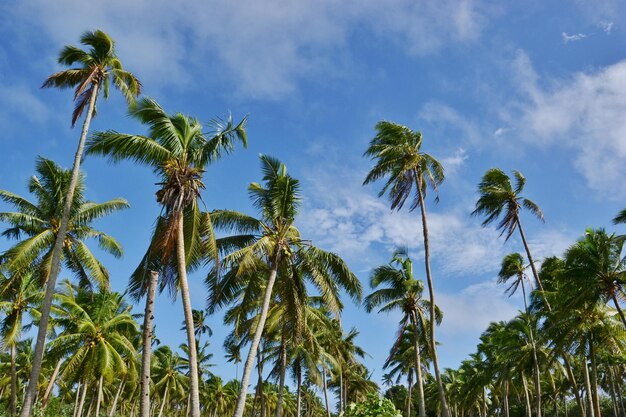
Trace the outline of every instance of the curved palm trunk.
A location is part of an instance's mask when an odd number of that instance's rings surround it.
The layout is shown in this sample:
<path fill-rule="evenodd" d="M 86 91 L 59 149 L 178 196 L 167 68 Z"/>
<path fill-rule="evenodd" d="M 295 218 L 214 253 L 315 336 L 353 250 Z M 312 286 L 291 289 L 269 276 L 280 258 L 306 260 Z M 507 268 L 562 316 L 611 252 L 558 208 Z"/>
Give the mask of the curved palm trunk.
<path fill-rule="evenodd" d="M 266 320 L 272 293 L 272 290 L 276 279 L 277 273 L 278 255 L 271 266 L 271 270 L 267 285 L 261 310 L 257 326 L 246 361 L 243 372 L 241 390 L 237 401 L 237 405 L 235 410 L 234 417 L 242 417 L 245 408 L 245 404 L 250 378 L 254 364 L 254 361 Z M 280 253 L 279 249 L 276 254 Z"/>
<path fill-rule="evenodd" d="M 528 385 L 525 377 L 522 372 L 521 376 L 523 385 L 524 397 L 525 401 L 526 413 L 527 417 L 531 417 L 531 405 L 530 401 Z"/>
<path fill-rule="evenodd" d="M 99 379 L 99 380 L 96 405 L 95 416 L 98 417 L 100 416 L 100 408 L 102 400 L 103 392 L 103 376 L 101 375 Z"/>
<path fill-rule="evenodd" d="M 417 381 L 418 388 L 419 402 L 419 417 L 426 417 L 425 402 L 425 398 L 423 386 L 423 380 L 421 364 L 421 350 L 419 344 L 419 335 L 417 329 L 417 316 L 415 310 L 411 314 L 411 321 L 413 325 L 414 333 L 415 366 L 416 377 Z M 430 322 L 434 322 L 434 317 L 433 315 Z M 430 306 L 434 305 L 432 302 Z M 412 401 L 409 399 L 409 403 Z M 408 416 L 410 417 L 410 412 Z"/>
<path fill-rule="evenodd" d="M 280 352 L 280 357 L 279 359 L 280 363 L 279 374 L 280 372 L 279 381 L 279 387 L 277 404 L 276 413 L 276 417 L 282 417 L 283 411 L 283 402 L 285 381 L 286 367 L 287 356 L 286 351 L 285 331 L 283 330 L 281 339 Z"/>
<path fill-rule="evenodd" d="M 11 365 L 10 363 L 11 371 L 10 408 L 10 413 L 11 417 L 15 417 L 17 413 L 17 380 L 16 357 L 16 346 L 14 341 L 10 346 Z"/>
<path fill-rule="evenodd" d="M 77 415 L 78 406 L 81 392 L 81 382 L 79 381 L 77 385 L 76 396 L 74 404 L 73 417 L 76 417 Z"/>
<path fill-rule="evenodd" d="M 517 218 L 517 223 L 521 238 L 526 252 L 536 285 L 539 290 L 543 293 L 544 290 L 539 276 L 534 263 L 524 232 L 518 215 Z M 552 310 L 544 294 L 543 298 L 548 310 Z"/>
<path fill-rule="evenodd" d="M 330 412 L 328 396 L 327 378 L 326 373 L 326 368 L 324 364 L 322 364 L 322 370 L 324 397 L 325 401 L 325 405 L 327 417 L 331 417 L 331 412 Z"/>
<path fill-rule="evenodd" d="M 426 210 L 420 180 L 416 180 L 417 184 L 417 190 L 421 212 L 425 259 L 425 265 L 430 301 L 430 347 L 433 365 L 434 370 L 439 393 L 442 411 L 442 417 L 449 417 L 449 412 L 442 380 L 441 377 L 436 349 L 436 344 L 435 329 L 436 325 L 435 314 L 435 299 L 434 288 L 430 265 L 430 254 L 428 228 Z"/>
<path fill-rule="evenodd" d="M 109 417 L 114 417 L 118 401 L 120 394 L 124 387 L 125 383 L 125 377 L 124 377 L 121 382 L 116 393 L 109 415 Z"/>
<path fill-rule="evenodd" d="M 158 417 L 162 417 L 165 406 L 167 399 L 168 391 L 169 379 L 166 383 L 163 399 L 161 405 L 159 412 Z"/>
<path fill-rule="evenodd" d="M 190 403 L 190 413 L 191 417 L 200 417 L 199 384 L 198 377 L 197 352 L 192 311 L 190 296 L 187 277 L 183 222 L 183 215 L 179 212 L 177 222 L 177 262 L 180 288 L 184 311 L 186 329 L 188 342 L 189 352 Z"/>
<path fill-rule="evenodd" d="M 41 409 L 44 410 L 47 405 L 48 399 L 51 394 L 60 370 L 60 368 L 62 364 L 62 359 L 59 359 L 54 369 L 49 382 L 43 398 L 41 404 Z"/>
<path fill-rule="evenodd" d="M 94 84 L 80 138 L 77 150 L 75 154 L 70 182 L 65 200 L 60 224 L 53 249 L 51 259 L 50 273 L 47 279 L 45 293 L 40 310 L 41 314 L 32 366 L 28 387 L 24 396 L 20 417 L 29 417 L 37 390 L 37 384 L 41 371 L 51 306 L 55 288 L 56 281 L 60 271 L 60 262 L 69 220 L 73 197 L 78 180 L 81 160 L 87 135 L 92 117 L 99 88 L 98 84 Z"/>
<path fill-rule="evenodd" d="M 140 381 L 141 388 L 140 393 L 140 417 L 150 417 L 150 372 L 151 356 L 152 334 L 152 326 L 154 310 L 154 302 L 158 278 L 158 273 L 154 271 L 150 271 L 150 280 L 148 285 L 144 315 L 142 342 L 142 366 L 141 371 L 142 373 Z"/>
<path fill-rule="evenodd" d="M 613 301 L 617 311 L 625 327 L 626 327 L 626 318 L 623 311 L 620 306 L 615 294 L 612 294 L 612 301 Z"/>

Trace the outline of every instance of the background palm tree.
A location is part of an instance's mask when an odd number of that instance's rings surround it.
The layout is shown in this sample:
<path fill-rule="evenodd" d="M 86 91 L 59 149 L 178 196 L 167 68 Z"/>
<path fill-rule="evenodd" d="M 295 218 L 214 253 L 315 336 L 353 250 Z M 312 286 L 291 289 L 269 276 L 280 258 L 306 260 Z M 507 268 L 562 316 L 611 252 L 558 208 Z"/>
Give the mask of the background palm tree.
<path fill-rule="evenodd" d="M 72 127 L 87 107 L 87 111 L 74 159 L 70 181 L 64 193 L 63 203 L 54 245 L 51 255 L 47 286 L 41 310 L 41 316 L 37 337 L 31 379 L 20 415 L 22 417 L 29 417 L 43 358 L 48 321 L 56 280 L 60 271 L 60 262 L 71 213 L 75 190 L 79 181 L 79 170 L 85 142 L 92 117 L 95 113 L 95 106 L 98 95 L 102 90 L 104 98 L 108 98 L 111 81 L 124 96 L 129 105 L 133 105 L 141 90 L 141 84 L 135 76 L 124 69 L 116 54 L 114 41 L 105 33 L 97 30 L 92 32 L 85 32 L 81 37 L 80 42 L 90 49 L 86 51 L 74 46 L 65 46 L 59 54 L 58 62 L 63 65 L 75 67 L 54 73 L 45 81 L 42 87 L 75 88 L 74 99 L 76 104 L 72 117 Z"/>
<path fill-rule="evenodd" d="M 146 291 L 148 271 L 153 270 L 159 271 L 162 280 L 161 288 L 168 287 L 171 294 L 176 295 L 180 289 L 185 318 L 191 372 L 190 379 L 191 417 L 200 417 L 199 386 L 197 366 L 195 330 L 187 277 L 187 270 L 194 271 L 209 256 L 217 262 L 217 256 L 210 216 L 200 211 L 200 193 L 204 186 L 202 179 L 205 167 L 233 149 L 237 140 L 246 146 L 245 118 L 236 126 L 230 117 L 225 124 L 216 122 L 210 138 L 203 130 L 203 126 L 198 120 L 179 113 L 168 115 L 155 100 L 145 98 L 130 110 L 130 115 L 149 127 L 148 136 L 135 135 L 108 131 L 95 133 L 88 143 L 88 153 L 108 156 L 112 162 L 128 159 L 150 166 L 162 178 L 156 196 L 163 209 L 156 226 L 150 246 L 140 265 L 131 278 L 131 293 L 138 297 Z"/>
<path fill-rule="evenodd" d="M 207 279 L 212 292 L 211 305 L 216 308 L 229 302 L 228 294 L 234 294 L 244 281 L 236 278 L 244 278 L 268 272 L 260 312 L 243 371 L 241 389 L 234 416 L 242 417 L 252 370 L 272 299 L 274 285 L 280 270 L 286 286 L 291 278 L 294 289 L 306 280 L 319 290 L 324 304 L 337 315 L 341 310 L 338 288 L 343 289 L 356 300 L 360 299 L 361 289 L 359 281 L 339 256 L 319 249 L 303 239 L 294 224 L 300 205 L 299 181 L 288 174 L 286 166 L 276 159 L 261 154 L 261 165 L 264 184 L 252 183 L 248 189 L 254 205 L 261 213 L 260 220 L 234 211 L 221 210 L 210 213 L 214 227 L 229 231 L 237 231 L 244 234 L 219 239 L 217 245 L 224 250 L 233 250 L 222 258 L 222 267 L 225 272 L 221 278 L 217 267 Z M 302 297 L 299 302 L 303 306 L 308 300 Z"/>
<path fill-rule="evenodd" d="M 377 135 L 371 140 L 368 148 L 363 155 L 377 162 L 365 178 L 364 185 L 374 182 L 380 179 L 386 179 L 385 184 L 379 193 L 379 197 L 388 194 L 392 209 L 400 210 L 406 201 L 412 194 L 415 186 L 415 194 L 409 210 L 419 207 L 421 211 L 422 228 L 424 247 L 425 268 L 431 306 L 430 316 L 435 317 L 435 294 L 430 265 L 430 247 L 427 216 L 425 204 L 426 191 L 429 187 L 436 191 L 445 178 L 442 165 L 432 156 L 421 151 L 422 141 L 422 134 L 402 125 L 386 121 L 380 121 L 376 126 Z M 449 411 L 446 403 L 444 386 L 441 377 L 436 349 L 435 320 L 430 321 L 430 347 L 435 375 L 442 407 L 443 417 L 449 417 Z"/>

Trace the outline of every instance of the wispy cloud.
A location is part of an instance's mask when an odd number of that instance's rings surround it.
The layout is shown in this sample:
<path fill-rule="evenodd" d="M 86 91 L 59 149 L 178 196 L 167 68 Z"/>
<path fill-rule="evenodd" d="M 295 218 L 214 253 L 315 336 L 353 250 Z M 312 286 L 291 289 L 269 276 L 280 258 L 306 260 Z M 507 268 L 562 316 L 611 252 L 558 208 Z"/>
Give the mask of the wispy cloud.
<path fill-rule="evenodd" d="M 564 43 L 567 44 L 567 43 L 579 41 L 587 37 L 587 35 L 582 33 L 568 35 L 566 32 L 562 32 L 562 38 Z"/>
<path fill-rule="evenodd" d="M 611 34 L 612 31 L 614 26 L 614 22 L 612 21 L 602 21 L 598 23 L 598 24 L 603 31 L 607 34 Z"/>

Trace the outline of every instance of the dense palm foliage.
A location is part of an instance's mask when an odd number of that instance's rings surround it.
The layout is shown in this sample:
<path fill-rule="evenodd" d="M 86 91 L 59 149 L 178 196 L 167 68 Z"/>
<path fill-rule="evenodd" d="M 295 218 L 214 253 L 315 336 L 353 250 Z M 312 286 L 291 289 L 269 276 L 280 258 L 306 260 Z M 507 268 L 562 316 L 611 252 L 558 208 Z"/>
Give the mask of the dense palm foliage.
<path fill-rule="evenodd" d="M 390 348 L 385 363 L 370 366 L 357 328 L 345 327 L 344 304 L 346 297 L 361 306 L 361 282 L 340 255 L 320 249 L 302 235 L 296 224 L 303 214 L 304 187 L 278 159 L 261 154 L 262 181 L 250 183 L 247 191 L 257 215 L 211 207 L 205 198 L 204 169 L 235 149 L 237 143 L 247 146 L 246 118 L 235 124 L 231 117 L 205 124 L 182 113 L 167 114 L 153 98 L 134 102 L 142 86 L 119 62 L 113 41 L 102 31 L 86 32 L 80 40 L 87 50 L 67 45 L 60 54 L 59 64 L 73 67 L 51 75 L 43 87 L 75 88 L 73 124 L 87 111 L 72 170 L 66 170 L 50 160 L 37 157 L 34 175 L 27 184 L 34 200 L 0 189 L 0 200 L 11 209 L 0 213 L 8 246 L 0 255 L 0 416 L 20 416 L 127 417 L 329 417 L 362 413 L 366 403 L 396 416 L 389 403 L 375 399 L 381 388 L 372 379 L 372 368 L 382 367 L 387 396 L 406 417 L 570 417 L 626 417 L 626 271 L 625 236 L 590 228 L 560 256 L 534 261 L 521 221 L 523 209 L 543 221 L 539 206 L 522 195 L 526 179 L 516 170 L 513 180 L 497 167 L 486 172 L 478 186 L 478 198 L 473 215 L 484 216 L 483 227 L 494 223 L 508 242 L 517 229 L 526 254 L 512 253 L 503 258 L 496 282 L 524 308 L 508 321 L 492 322 L 482 334 L 475 351 L 455 369 L 439 370 L 435 330 L 444 317 L 435 302 L 426 201 L 427 190 L 437 193 L 444 179 L 443 165 L 422 150 L 422 133 L 388 121 L 380 122 L 365 154 L 374 164 L 364 184 L 385 180 L 378 197 L 389 196 L 391 210 L 400 210 L 410 198 L 409 210 L 420 209 L 426 288 L 405 248 L 394 250 L 390 263 L 373 268 L 370 277 L 372 292 L 362 301 L 367 312 L 400 314 L 395 339 L 375 341 Z M 159 178 L 156 199 L 161 208 L 147 250 L 130 277 L 126 293 L 111 291 L 109 273 L 94 246 L 117 259 L 123 254 L 120 243 L 95 226 L 99 220 L 129 206 L 121 197 L 102 203 L 89 202 L 80 163 L 97 97 L 107 98 L 111 83 L 125 96 L 132 118 L 148 128 L 146 135 L 103 131 L 89 137 L 88 152 L 116 162 L 126 160 L 150 167 Z M 154 320 L 156 289 L 182 297 L 186 343 L 162 346 Z M 234 364 L 236 378 L 226 382 L 214 362 L 215 342 L 209 321 L 223 310 L 223 323 L 232 331 L 222 342 L 227 361 Z M 187 274 L 195 271 L 206 277 L 207 306 L 192 306 Z M 614 223 L 626 223 L 626 209 L 615 216 Z M 55 284 L 62 267 L 71 279 Z M 37 340 L 29 338 L 32 325 L 38 326 Z M 145 308 L 131 304 L 146 296 Z M 241 379 L 238 365 L 245 359 Z"/>

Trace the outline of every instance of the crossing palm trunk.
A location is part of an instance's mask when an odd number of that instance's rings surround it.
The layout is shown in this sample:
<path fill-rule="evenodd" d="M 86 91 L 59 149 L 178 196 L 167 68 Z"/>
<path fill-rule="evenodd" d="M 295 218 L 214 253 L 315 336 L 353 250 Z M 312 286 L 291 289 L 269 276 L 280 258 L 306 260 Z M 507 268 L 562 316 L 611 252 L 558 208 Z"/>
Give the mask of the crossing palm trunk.
<path fill-rule="evenodd" d="M 163 399 L 160 408 L 159 412 L 158 417 L 162 417 L 166 402 L 167 402 L 168 389 L 169 381 L 166 383 Z"/>
<path fill-rule="evenodd" d="M 99 90 L 99 84 L 93 84 L 93 89 L 90 99 L 88 109 L 81 133 L 77 150 L 74 159 L 71 177 L 64 203 L 61 219 L 51 257 L 50 272 L 47 278 L 44 298 L 41 305 L 38 331 L 28 387 L 24 396 L 20 417 L 29 417 L 37 391 L 37 387 L 42 365 L 51 306 L 55 288 L 56 280 L 60 271 L 60 264 L 64 241 L 65 241 L 74 193 L 78 182 L 81 161 L 87 135 L 95 107 L 96 98 Z"/>
<path fill-rule="evenodd" d="M 125 377 L 124 377 L 121 382 L 116 393 L 109 415 L 109 417 L 114 417 L 117 405 L 118 400 L 121 392 L 122 391 L 125 384 Z"/>
<path fill-rule="evenodd" d="M 270 266 L 270 273 L 257 326 L 245 364 L 242 378 L 241 389 L 237 402 L 234 417 L 242 417 L 245 408 L 245 404 L 250 378 L 254 364 L 254 361 L 261 337 L 267 316 L 271 299 L 273 286 L 276 280 L 279 257 L 281 248 L 277 248 L 275 257 Z"/>
<path fill-rule="evenodd" d="M 419 402 L 418 400 L 419 408 L 419 417 L 426 417 L 425 402 L 425 398 L 423 384 L 423 380 L 421 364 L 421 348 L 419 342 L 419 338 L 417 322 L 417 315 L 415 311 L 411 311 L 411 321 L 413 326 L 414 332 L 414 339 L 415 361 L 415 368 L 418 390 Z M 431 317 L 431 322 L 434 321 L 434 317 L 435 316 Z"/>
<path fill-rule="evenodd" d="M 424 243 L 425 265 L 428 288 L 429 292 L 430 306 L 430 344 L 431 356 L 439 394 L 442 412 L 442 417 L 450 417 L 443 384 L 441 377 L 436 347 L 435 326 L 436 328 L 435 311 L 435 296 L 430 264 L 430 250 L 427 217 L 422 188 L 422 182 L 421 177 L 416 176 L 416 180 L 417 190 L 421 212 L 423 237 Z"/>
<path fill-rule="evenodd" d="M 184 224 L 183 213 L 178 213 L 177 238 L 177 263 L 180 287 L 185 319 L 185 323 L 189 353 L 190 403 L 190 413 L 191 417 L 200 417 L 199 388 L 199 378 L 197 359 L 197 352 L 192 309 L 188 284 L 185 247 Z"/>
<path fill-rule="evenodd" d="M 76 417 L 82 417 L 82 414 L 84 406 L 87 390 L 88 392 L 88 380 L 85 380 L 85 381 L 83 385 L 83 390 L 82 390 L 80 402 L 77 410 L 77 414 Z"/>
<path fill-rule="evenodd" d="M 62 364 L 62 359 L 59 359 L 55 367 L 51 376 L 43 398 L 41 403 L 41 407 L 42 411 L 47 405 L 48 400 L 50 395 L 51 394 L 60 370 L 60 368 Z"/>
<path fill-rule="evenodd" d="M 75 400 L 73 413 L 73 417 L 75 417 L 77 416 L 79 400 L 80 399 L 81 387 L 81 382 L 79 381 L 77 385 L 76 396 Z"/>
<path fill-rule="evenodd" d="M 526 409 L 526 415 L 527 417 L 531 417 L 531 405 L 529 395 L 529 391 L 527 382 L 525 377 L 522 372 L 521 377 L 522 379 L 524 396 Z"/>
<path fill-rule="evenodd" d="M 150 271 L 150 279 L 148 284 L 144 316 L 142 342 L 142 365 L 141 370 L 142 374 L 140 382 L 141 387 L 140 394 L 140 403 L 139 405 L 140 411 L 139 417 L 150 417 L 150 374 L 151 356 L 152 334 L 152 326 L 154 311 L 154 303 L 158 278 L 158 273 L 155 271 Z"/>

